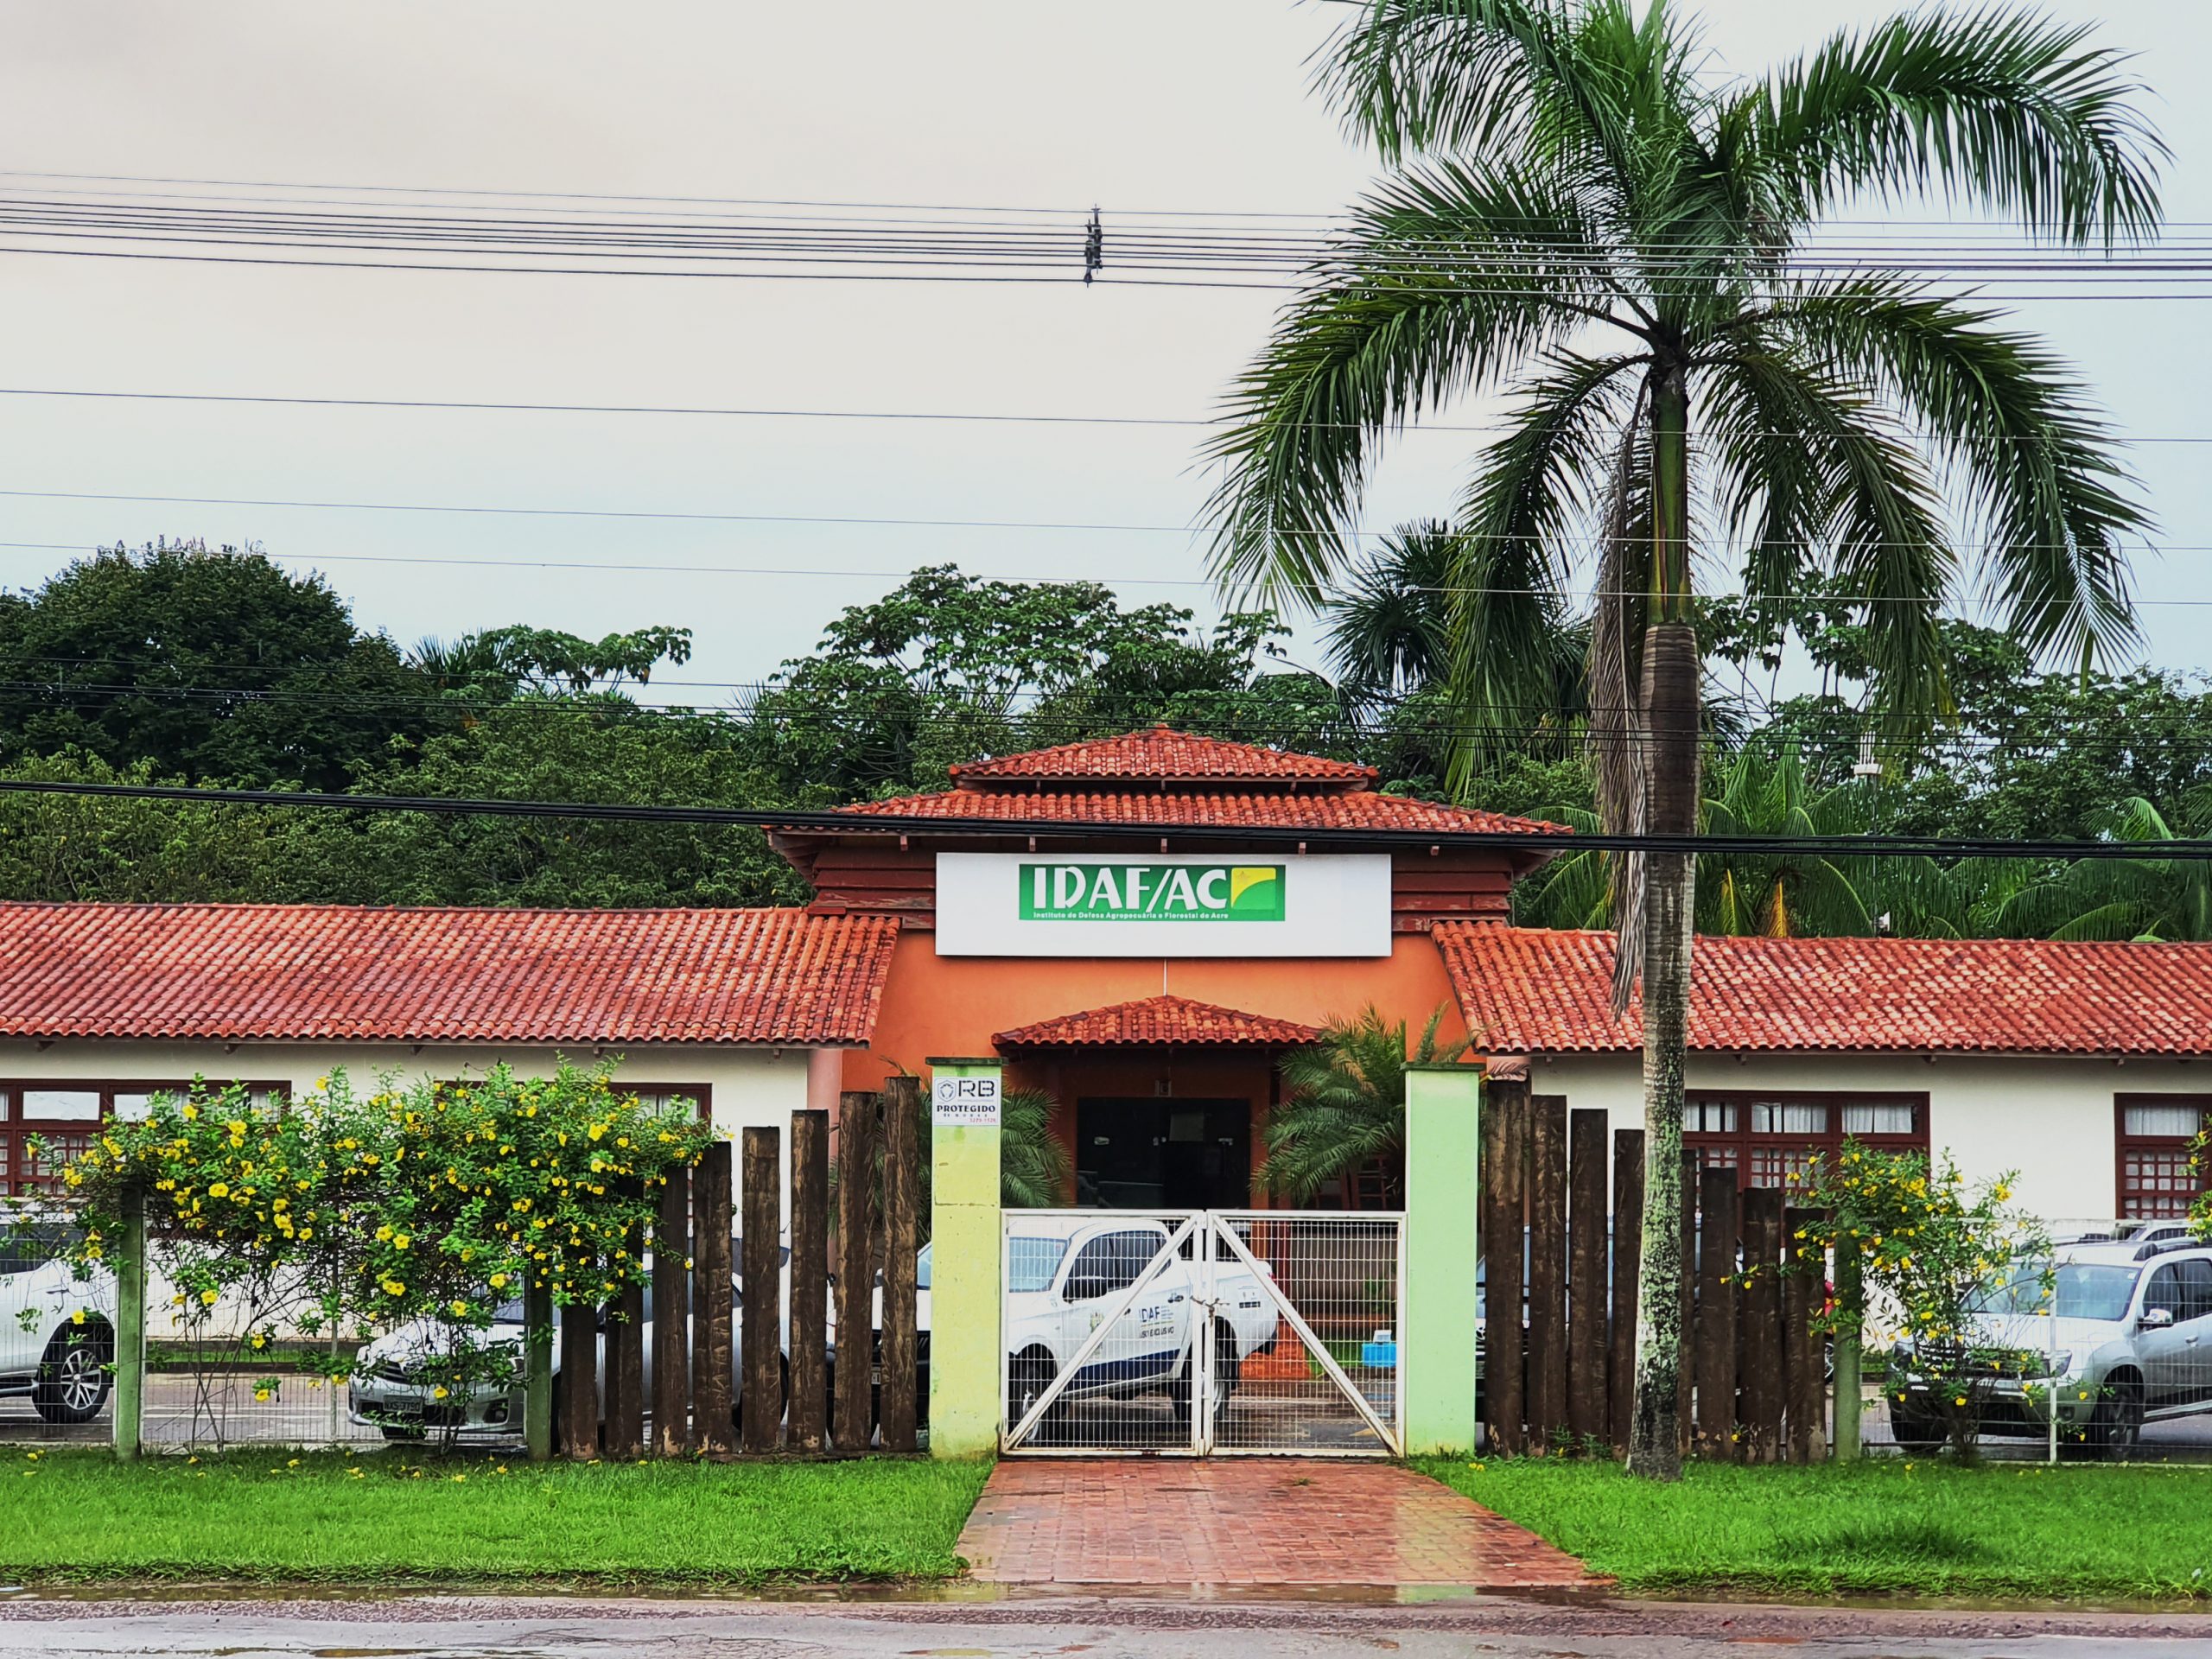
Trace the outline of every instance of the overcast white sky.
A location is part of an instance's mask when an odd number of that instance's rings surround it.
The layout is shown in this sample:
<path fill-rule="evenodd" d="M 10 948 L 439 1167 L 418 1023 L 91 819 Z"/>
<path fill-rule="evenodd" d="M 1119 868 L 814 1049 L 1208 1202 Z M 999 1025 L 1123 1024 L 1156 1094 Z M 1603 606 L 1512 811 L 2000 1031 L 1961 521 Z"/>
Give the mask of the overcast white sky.
<path fill-rule="evenodd" d="M 1337 9 L 1272 0 L 1129 0 L 1111 8 L 985 0 L 940 4 L 471 3 L 5 0 L 0 6 L 0 153 L 10 168 L 232 180 L 860 201 L 1041 205 L 1127 210 L 1332 212 L 1373 173 L 1308 92 L 1306 61 Z M 320 271 L 0 255 L 6 386 L 406 397 L 1202 416 L 1264 336 L 1277 295 L 1249 292 Z M 1204 493 L 1192 429 L 939 426 L 652 416 L 238 408 L 0 397 L 0 489 L 825 515 L 1192 524 Z M 1184 534 L 622 522 L 0 499 L 0 542 L 86 543 L 181 535 L 260 542 L 282 560 L 324 569 L 364 621 L 404 640 L 518 620 L 587 632 L 666 621 L 696 630 L 685 697 L 711 703 L 809 645 L 827 617 L 938 560 L 1006 577 L 1088 575 L 1116 582 L 1129 603 L 1169 597 L 1210 611 L 1199 542 Z M 2187 302 L 2024 307 L 2098 386 L 2124 432 L 2209 435 L 2206 338 Z M 2172 219 L 2211 221 L 2212 124 L 2199 79 L 2212 54 L 2212 9 L 2180 0 L 2067 0 L 2060 13 L 2104 19 L 2101 40 L 2140 54 L 2175 159 L 2166 192 Z M 1726 66 L 1746 71 L 1887 5 L 1707 0 L 1707 38 Z M 2212 666 L 2211 601 L 2211 554 L 2178 550 L 2138 565 L 2153 661 Z M 1469 436 L 1433 432 L 1410 439 L 1381 478 L 1369 522 L 1448 510 L 1465 475 Z M 2202 473 L 2212 447 L 2151 446 L 2136 452 L 2168 544 L 2212 546 Z M 561 559 L 777 569 L 757 575 L 543 570 Z M 31 586 L 68 556 L 0 546 L 0 585 Z M 373 562 L 378 558 L 496 560 L 497 567 Z"/>

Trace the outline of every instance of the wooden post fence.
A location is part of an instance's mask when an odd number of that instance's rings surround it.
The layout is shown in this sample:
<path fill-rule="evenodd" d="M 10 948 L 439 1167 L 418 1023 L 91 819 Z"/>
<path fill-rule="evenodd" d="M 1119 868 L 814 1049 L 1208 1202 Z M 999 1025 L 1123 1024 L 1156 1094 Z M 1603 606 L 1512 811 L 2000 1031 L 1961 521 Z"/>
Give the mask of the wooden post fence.
<path fill-rule="evenodd" d="M 645 1298 L 643 1284 L 627 1283 L 610 1308 L 606 1339 L 608 1390 L 605 1453 L 610 1459 L 634 1460 L 645 1455 Z M 632 1262 L 641 1258 L 643 1241 L 641 1230 L 634 1225 L 626 1230 L 623 1245 Z M 634 1198 L 639 1190 L 632 1182 L 629 1193 Z"/>
<path fill-rule="evenodd" d="M 1523 1223 L 1529 1107 L 1529 1084 L 1518 1080 L 1487 1081 L 1480 1127 L 1483 1141 L 1478 1171 L 1485 1293 L 1483 1391 L 1486 1448 L 1492 1455 L 1519 1455 L 1527 1447 L 1522 1313 L 1525 1237 Z"/>
<path fill-rule="evenodd" d="M 1694 1344 L 1696 1387 L 1694 1447 L 1701 1457 L 1722 1460 L 1731 1456 L 1737 1419 L 1737 1300 L 1733 1282 L 1737 1268 L 1738 1196 L 1738 1173 L 1732 1167 L 1703 1170 L 1700 1182 L 1699 1263 Z"/>
<path fill-rule="evenodd" d="M 867 1452 L 872 1439 L 870 1354 L 873 1313 L 874 1268 L 871 1248 L 871 1197 L 874 1187 L 874 1122 L 880 1110 L 880 1096 L 867 1092 L 846 1092 L 841 1096 L 837 1138 L 837 1274 L 835 1299 L 841 1361 L 836 1369 L 832 1434 L 835 1449 L 849 1454 Z"/>
<path fill-rule="evenodd" d="M 691 1445 L 689 1416 L 690 1390 L 686 1312 L 689 1306 L 689 1271 L 684 1264 L 691 1249 L 689 1224 L 690 1178 L 688 1170 L 671 1170 L 659 1192 L 658 1212 L 653 1231 L 652 1294 L 654 1308 L 652 1379 L 653 1453 L 664 1459 L 683 1455 Z"/>
<path fill-rule="evenodd" d="M 918 1444 L 918 1293 L 916 1281 L 918 1241 L 920 1131 L 922 1100 L 918 1078 L 901 1075 L 888 1079 L 883 1098 L 884 1160 L 884 1239 L 880 1419 L 884 1450 L 893 1452 L 915 1451 Z"/>
<path fill-rule="evenodd" d="M 1569 1136 L 1567 1427 L 1579 1449 L 1608 1442 L 1610 1428 L 1609 1358 L 1610 1319 L 1607 1115 L 1604 1109 L 1583 1109 L 1571 1112 Z"/>
<path fill-rule="evenodd" d="M 1785 1384 L 1780 1276 L 1783 1194 L 1777 1187 L 1754 1187 L 1742 1193 L 1742 1259 L 1745 1279 L 1739 1310 L 1742 1376 L 1742 1460 L 1752 1463 L 1772 1463 L 1780 1457 Z"/>
<path fill-rule="evenodd" d="M 1533 1446 L 1547 1450 L 1567 1425 L 1567 1344 L 1566 1218 L 1567 1188 L 1567 1109 L 1563 1096 L 1531 1096 L 1529 1105 L 1529 1431 Z"/>
<path fill-rule="evenodd" d="M 565 1457 L 574 1461 L 593 1461 L 600 1457 L 599 1364 L 599 1308 L 594 1305 L 570 1302 L 558 1310 L 561 1369 L 557 1394 L 563 1404 L 561 1430 Z"/>
<path fill-rule="evenodd" d="M 732 1262 L 732 1155 L 727 1141 L 709 1147 L 693 1180 L 693 1424 L 696 1449 L 711 1456 L 726 1456 L 734 1450 Z"/>
<path fill-rule="evenodd" d="M 829 1204 L 829 1122 L 826 1110 L 794 1110 L 791 1119 L 791 1235 L 789 1446 L 795 1452 L 820 1453 L 827 1445 L 827 1393 L 826 1321 L 829 1314 L 827 1220 Z"/>
<path fill-rule="evenodd" d="M 1642 1129 L 1628 1128 L 1613 1132 L 1613 1207 L 1611 1230 L 1611 1336 L 1609 1363 L 1611 1440 L 1617 1454 L 1625 1456 L 1630 1436 L 1633 1414 L 1635 1337 L 1639 1303 L 1645 1173 L 1644 1136 Z"/>
<path fill-rule="evenodd" d="M 739 1397 L 740 1449 L 753 1455 L 772 1452 L 779 1447 L 784 1409 L 781 1346 L 784 1322 L 779 1253 L 782 1192 L 780 1132 L 773 1127 L 747 1127 L 741 1134 L 741 1373 Z"/>

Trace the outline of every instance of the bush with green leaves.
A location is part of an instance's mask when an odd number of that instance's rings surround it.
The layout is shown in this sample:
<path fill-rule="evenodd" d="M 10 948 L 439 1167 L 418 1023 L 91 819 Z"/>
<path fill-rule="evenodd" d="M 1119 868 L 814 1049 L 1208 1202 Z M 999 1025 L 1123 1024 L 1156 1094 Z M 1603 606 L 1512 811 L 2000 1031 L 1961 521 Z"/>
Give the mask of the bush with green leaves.
<path fill-rule="evenodd" d="M 106 1261 L 121 1235 L 126 1194 L 143 1194 L 150 1267 L 171 1286 L 171 1324 L 188 1344 L 260 1351 L 275 1339 L 280 1321 L 311 1333 L 342 1332 L 358 1338 L 418 1323 L 427 1333 L 424 1381 L 454 1400 L 512 1380 L 512 1354 L 484 1340 L 501 1304 L 537 1287 L 556 1305 L 601 1306 L 645 1278 L 640 1242 L 670 1173 L 700 1160 L 712 1131 L 687 1109 L 653 1107 L 615 1084 L 612 1062 L 585 1070 L 563 1062 L 550 1077 L 524 1077 L 500 1065 L 480 1080 L 385 1082 L 364 1096 L 338 1071 L 280 1109 L 257 1109 L 242 1086 L 195 1083 L 184 1095 L 156 1096 L 144 1120 L 113 1122 L 63 1171 L 85 1223 L 78 1262 L 87 1271 Z M 334 1345 L 326 1368 L 332 1383 L 352 1367 Z"/>
<path fill-rule="evenodd" d="M 1906 1386 L 1907 1376 L 1925 1380 L 1924 1406 L 1962 1461 L 1974 1458 L 1978 1430 L 1996 1386 L 2008 1376 L 2023 1381 L 2031 1398 L 2047 1384 L 2041 1358 L 2008 1340 L 1986 1312 L 2000 1287 L 2039 1281 L 2044 1298 L 2050 1291 L 2051 1242 L 2043 1223 L 2011 1203 L 2016 1175 L 2009 1173 L 1971 1186 L 1947 1153 L 1937 1161 L 1921 1153 L 1876 1150 L 1847 1141 L 1836 1158 L 1821 1164 L 1804 1202 L 1827 1212 L 1798 1235 L 1857 1262 L 1859 1293 L 1840 1294 L 1828 1319 L 1840 1340 L 1858 1339 L 1867 1328 L 1869 1306 L 1885 1309 L 1885 1321 L 1872 1334 L 1891 1350 L 1890 1398 L 1893 1410 L 1924 1408 Z M 1839 1285 L 1848 1287 L 1853 1276 L 1839 1273 Z"/>

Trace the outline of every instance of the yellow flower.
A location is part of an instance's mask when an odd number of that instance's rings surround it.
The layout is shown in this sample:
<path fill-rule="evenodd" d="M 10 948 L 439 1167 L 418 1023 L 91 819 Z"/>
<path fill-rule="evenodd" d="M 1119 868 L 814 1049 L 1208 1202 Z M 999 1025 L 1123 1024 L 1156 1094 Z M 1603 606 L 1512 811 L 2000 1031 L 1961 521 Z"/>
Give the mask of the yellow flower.
<path fill-rule="evenodd" d="M 271 1398 L 273 1391 L 268 1385 L 263 1384 L 255 1388 L 253 1398 L 257 1402 L 266 1402 Z"/>
<path fill-rule="evenodd" d="M 403 1250 L 409 1249 L 410 1244 L 410 1239 L 409 1236 L 404 1234 L 399 1234 L 395 1236 L 391 1241 L 397 1249 Z"/>
<path fill-rule="evenodd" d="M 508 1281 L 508 1275 L 504 1273 L 496 1273 L 490 1277 L 489 1283 L 494 1288 L 504 1288 Z"/>
<path fill-rule="evenodd" d="M 434 1388 L 433 1397 L 436 1400 L 443 1400 L 448 1397 L 449 1390 L 443 1385 L 438 1385 Z"/>
<path fill-rule="evenodd" d="M 72 1321 L 73 1325 L 81 1326 L 86 1323 L 86 1311 L 79 1307 L 73 1313 Z"/>
<path fill-rule="evenodd" d="M 404 1282 L 394 1279 L 385 1279 L 381 1283 L 381 1287 L 387 1294 L 397 1297 L 404 1294 L 406 1287 Z"/>
<path fill-rule="evenodd" d="M 200 1294 L 201 1303 L 205 1306 L 213 1306 L 218 1300 L 219 1293 L 212 1288 L 203 1290 Z"/>
<path fill-rule="evenodd" d="M 464 1316 L 467 1313 L 468 1304 L 464 1300 L 456 1299 L 448 1303 L 449 1310 L 455 1317 Z"/>
<path fill-rule="evenodd" d="M 220 1198 L 229 1196 L 230 1189 L 226 1183 L 219 1181 L 213 1184 L 208 1189 L 208 1197 L 215 1198 Z"/>

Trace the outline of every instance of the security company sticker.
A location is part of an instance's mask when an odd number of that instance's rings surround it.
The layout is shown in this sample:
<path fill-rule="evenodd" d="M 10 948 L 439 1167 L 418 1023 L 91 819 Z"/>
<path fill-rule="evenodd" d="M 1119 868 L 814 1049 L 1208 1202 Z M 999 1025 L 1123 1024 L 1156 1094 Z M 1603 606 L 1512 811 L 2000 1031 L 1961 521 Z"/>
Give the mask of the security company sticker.
<path fill-rule="evenodd" d="M 976 1077 L 938 1077 L 932 1083 L 932 1122 L 934 1126 L 998 1128 L 1001 1121 L 1001 1084 L 997 1076 Z"/>

